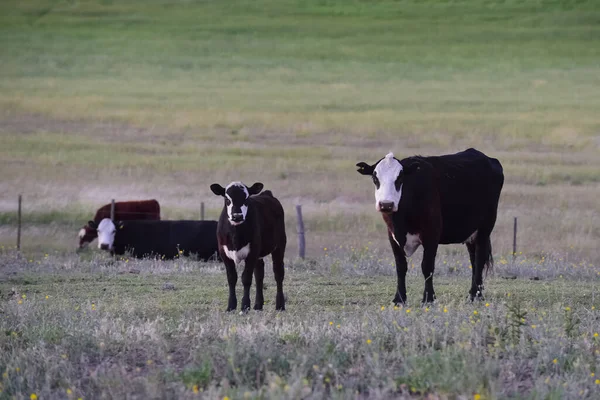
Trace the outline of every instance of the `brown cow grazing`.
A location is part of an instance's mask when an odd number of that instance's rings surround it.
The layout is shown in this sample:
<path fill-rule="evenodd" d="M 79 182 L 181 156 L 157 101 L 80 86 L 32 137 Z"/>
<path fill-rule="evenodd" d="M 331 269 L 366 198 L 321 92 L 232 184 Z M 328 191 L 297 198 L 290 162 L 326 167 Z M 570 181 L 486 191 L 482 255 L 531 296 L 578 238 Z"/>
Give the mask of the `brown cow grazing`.
<path fill-rule="evenodd" d="M 250 290 L 253 272 L 256 280 L 256 294 L 254 310 L 262 310 L 264 303 L 263 291 L 264 263 L 263 258 L 271 253 L 273 264 L 273 269 L 277 287 L 276 302 L 276 310 L 285 310 L 285 300 L 282 288 L 284 277 L 284 256 L 286 245 L 286 238 L 283 207 L 269 190 L 260 193 L 263 188 L 263 183 L 256 183 L 249 187 L 240 182 L 232 182 L 225 188 L 218 184 L 211 185 L 211 189 L 214 194 L 224 197 L 224 205 L 217 228 L 218 251 L 225 265 L 229 287 L 229 297 L 227 311 L 236 310 L 237 302 L 235 288 L 238 278 L 236 268 L 241 262 L 245 261 L 242 279 L 244 290 L 241 307 L 244 312 L 250 308 Z"/>
<path fill-rule="evenodd" d="M 153 200 L 115 202 L 115 211 L 114 216 L 115 220 L 160 220 L 160 206 L 157 200 Z M 111 204 L 107 204 L 98 209 L 93 220 L 95 226 L 86 225 L 79 231 L 79 250 L 85 247 L 90 243 L 97 238 L 97 232 L 95 227 L 105 218 L 110 218 Z"/>

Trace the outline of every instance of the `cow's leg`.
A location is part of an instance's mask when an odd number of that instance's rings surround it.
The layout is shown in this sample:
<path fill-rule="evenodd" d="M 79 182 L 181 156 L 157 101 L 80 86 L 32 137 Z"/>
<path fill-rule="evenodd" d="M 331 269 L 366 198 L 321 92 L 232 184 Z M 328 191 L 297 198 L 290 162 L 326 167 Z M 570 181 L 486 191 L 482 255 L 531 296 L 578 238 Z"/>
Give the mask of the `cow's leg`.
<path fill-rule="evenodd" d="M 250 309 L 250 291 L 252 280 L 252 276 L 258 259 L 248 257 L 250 258 L 246 258 L 244 270 L 242 274 L 243 294 L 241 308 L 244 312 Z"/>
<path fill-rule="evenodd" d="M 238 277 L 237 274 L 235 263 L 222 253 L 221 257 L 224 262 L 226 271 L 229 289 L 229 295 L 227 311 L 231 311 L 237 309 L 237 302 L 236 293 L 235 289 Z"/>
<path fill-rule="evenodd" d="M 283 282 L 285 274 L 284 266 L 284 262 L 285 242 L 283 247 L 277 247 L 273 253 L 272 252 L 273 270 L 277 288 L 276 299 L 276 310 L 283 311 L 285 310 L 285 300 L 283 290 Z"/>
<path fill-rule="evenodd" d="M 476 252 L 477 246 L 476 241 L 472 241 L 472 242 L 466 244 L 467 249 L 468 251 L 471 264 L 472 272 L 472 282 L 469 296 L 473 301 L 473 295 L 471 294 L 472 290 L 473 287 L 477 287 L 476 278 L 477 273 Z"/>
<path fill-rule="evenodd" d="M 407 270 L 407 263 L 404 251 L 399 245 L 403 245 L 406 240 L 405 236 L 401 237 L 404 242 L 399 244 L 395 239 L 391 233 L 388 233 L 389 239 L 393 252 L 395 260 L 397 275 L 397 290 L 394 298 L 393 303 L 397 305 L 406 303 L 407 298 L 406 291 L 406 285 L 405 281 Z"/>
<path fill-rule="evenodd" d="M 425 284 L 423 296 L 423 303 L 429 303 L 435 301 L 435 295 L 433 283 L 433 278 L 435 266 L 435 260 L 437 252 L 438 244 L 434 242 L 435 243 L 431 243 L 423 244 L 422 272 L 424 276 L 425 280 Z"/>
<path fill-rule="evenodd" d="M 254 269 L 254 273 L 256 288 L 256 292 L 254 310 L 262 310 L 264 303 L 263 289 L 264 271 L 264 259 L 257 259 L 256 265 Z"/>
<path fill-rule="evenodd" d="M 473 267 L 472 284 L 469 294 L 471 300 L 478 299 L 483 299 L 483 271 L 487 262 L 490 261 L 491 255 L 491 244 L 489 234 L 482 234 L 480 231 L 475 242 L 475 263 L 471 266 Z"/>

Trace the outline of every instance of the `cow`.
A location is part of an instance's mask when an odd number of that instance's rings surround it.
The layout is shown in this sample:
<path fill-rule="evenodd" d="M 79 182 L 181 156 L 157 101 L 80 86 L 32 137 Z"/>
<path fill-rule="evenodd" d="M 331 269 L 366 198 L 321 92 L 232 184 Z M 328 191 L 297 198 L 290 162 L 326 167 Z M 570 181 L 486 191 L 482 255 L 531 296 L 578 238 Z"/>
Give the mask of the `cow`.
<path fill-rule="evenodd" d="M 211 190 L 215 195 L 224 197 L 224 205 L 218 223 L 217 231 L 218 249 L 225 266 L 229 288 L 229 294 L 227 311 L 234 311 L 237 307 L 237 301 L 235 289 L 238 277 L 236 269 L 244 260 L 244 268 L 242 274 L 242 281 L 244 289 L 241 306 L 243 313 L 250 309 L 250 290 L 253 272 L 256 280 L 256 294 L 254 306 L 254 310 L 262 310 L 264 304 L 263 289 L 264 267 L 264 257 L 271 254 L 273 265 L 273 270 L 277 288 L 275 310 L 285 310 L 285 300 L 283 292 L 284 268 L 284 255 L 287 241 L 284 220 L 284 211 L 282 205 L 268 189 L 262 192 L 263 184 L 258 182 L 249 187 L 241 182 L 232 182 L 224 188 L 216 183 L 210 186 Z"/>
<path fill-rule="evenodd" d="M 160 206 L 157 200 L 153 200 L 115 202 L 114 220 L 160 220 Z M 79 233 L 79 250 L 83 249 L 97 237 L 96 226 L 105 218 L 111 218 L 111 204 L 106 204 L 97 210 L 93 220 L 95 226 L 86 225 L 82 227 Z"/>
<path fill-rule="evenodd" d="M 503 169 L 499 161 L 473 148 L 455 154 L 427 157 L 415 156 L 397 160 L 391 152 L 371 166 L 362 161 L 357 164 L 359 174 L 370 175 L 375 185 L 375 206 L 387 225 L 388 235 L 395 259 L 397 276 L 397 290 L 393 302 L 398 305 L 407 302 L 405 280 L 407 270 L 406 257 L 411 257 L 419 246 L 423 246 L 422 272 L 425 279 L 425 287 L 422 300 L 425 304 L 435 300 L 433 281 L 436 254 L 439 244 L 465 243 L 468 250 L 472 267 L 472 280 L 469 295 L 470 300 L 483 298 L 483 271 L 493 267 L 492 250 L 490 236 L 495 224 L 499 199 L 504 180 Z"/>
<path fill-rule="evenodd" d="M 98 239 L 98 248 L 109 251 L 113 254 L 120 255 L 130 252 L 133 257 L 140 258 L 148 257 L 152 258 L 173 259 L 177 257 L 194 255 L 205 261 L 214 257 L 217 252 L 217 242 L 216 237 L 217 221 L 158 220 L 160 221 L 144 220 L 120 221 L 113 222 L 108 218 L 104 218 L 97 227 Z M 94 226 L 93 221 L 89 221 L 90 226 Z"/>

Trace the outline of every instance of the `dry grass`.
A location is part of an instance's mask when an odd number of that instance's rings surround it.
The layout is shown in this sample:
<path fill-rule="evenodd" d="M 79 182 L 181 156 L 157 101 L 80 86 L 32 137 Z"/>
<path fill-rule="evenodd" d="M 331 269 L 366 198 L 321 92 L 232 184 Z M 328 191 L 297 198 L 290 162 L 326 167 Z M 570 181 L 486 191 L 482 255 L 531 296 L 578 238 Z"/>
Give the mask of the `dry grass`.
<path fill-rule="evenodd" d="M 223 313 L 227 289 L 221 264 L 199 263 L 185 259 L 166 262 L 143 260 L 111 260 L 106 257 L 81 258 L 49 254 L 33 259 L 18 258 L 13 251 L 0 253 L 0 374 L 0 396 L 28 397 L 32 392 L 41 398 L 123 398 L 133 396 L 160 398 L 341 398 L 452 398 L 456 396 L 491 398 L 592 398 L 597 389 L 598 358 L 600 350 L 597 277 L 600 270 L 591 264 L 573 264 L 563 258 L 519 258 L 514 266 L 504 259 L 498 260 L 497 274 L 486 280 L 486 302 L 466 302 L 470 271 L 463 256 L 445 256 L 439 258 L 436 273 L 438 303 L 424 308 L 417 304 L 423 281 L 418 266 L 409 269 L 409 306 L 396 309 L 390 305 L 395 279 L 390 257 L 370 248 L 329 248 L 324 256 L 305 262 L 289 260 L 284 287 L 289 301 L 286 313 L 274 313 L 272 274 L 267 267 L 265 311 L 243 315 Z"/>

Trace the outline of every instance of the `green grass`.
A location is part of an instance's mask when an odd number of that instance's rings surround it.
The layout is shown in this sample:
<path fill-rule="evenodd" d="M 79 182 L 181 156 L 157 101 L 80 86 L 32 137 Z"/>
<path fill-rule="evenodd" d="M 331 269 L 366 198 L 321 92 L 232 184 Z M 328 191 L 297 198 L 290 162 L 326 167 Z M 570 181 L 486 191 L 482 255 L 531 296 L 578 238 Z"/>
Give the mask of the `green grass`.
<path fill-rule="evenodd" d="M 597 265 L 575 265 L 556 259 L 524 259 L 511 269 L 500 260 L 497 273 L 486 280 L 486 301 L 473 303 L 465 301 L 471 274 L 464 258 L 440 257 L 436 275 L 437 303 L 426 308 L 417 304 L 424 284 L 418 267 L 409 269 L 408 284 L 409 305 L 395 310 L 391 303 L 395 285 L 394 268 L 379 253 L 364 249 L 339 251 L 308 261 L 288 261 L 284 287 L 287 297 L 287 312 L 274 312 L 274 282 L 268 265 L 265 283 L 266 310 L 242 315 L 224 312 L 227 290 L 221 264 L 203 264 L 184 259 L 167 262 L 123 259 L 114 261 L 106 257 L 79 258 L 52 255 L 26 260 L 9 251 L 0 255 L 0 333 L 0 396 L 28 396 L 34 392 L 41 398 L 65 398 L 68 389 L 77 397 L 111 396 L 194 397 L 194 387 L 207 398 L 287 398 L 310 397 L 355 398 L 356 394 L 374 399 L 398 396 L 472 396 L 479 394 L 486 398 L 576 398 L 591 396 L 596 390 L 597 359 L 600 343 L 598 318 Z M 518 275 L 514 280 L 500 278 L 507 273 Z M 527 279 L 534 270 L 538 281 Z M 162 289 L 167 281 L 175 290 Z"/>
<path fill-rule="evenodd" d="M 598 109 L 600 11 L 593 1 L 448 1 L 263 1 L 193 2 L 86 1 L 70 2 L 3 2 L 0 33 L 3 67 L 0 75 L 1 103 L 6 107 L 68 118 L 117 119 L 140 124 L 161 124 L 183 129 L 233 131 L 253 128 L 269 132 L 282 130 L 321 135 L 328 132 L 405 137 L 418 133 L 444 132 L 451 138 L 490 136 L 505 147 L 521 140 L 539 143 L 550 137 L 549 145 L 585 145 L 599 128 Z M 443 140 L 424 136 L 423 142 Z M 569 130 L 568 138 L 558 131 Z"/>

